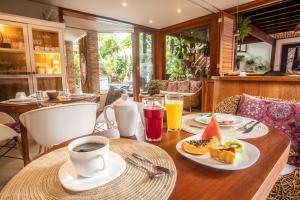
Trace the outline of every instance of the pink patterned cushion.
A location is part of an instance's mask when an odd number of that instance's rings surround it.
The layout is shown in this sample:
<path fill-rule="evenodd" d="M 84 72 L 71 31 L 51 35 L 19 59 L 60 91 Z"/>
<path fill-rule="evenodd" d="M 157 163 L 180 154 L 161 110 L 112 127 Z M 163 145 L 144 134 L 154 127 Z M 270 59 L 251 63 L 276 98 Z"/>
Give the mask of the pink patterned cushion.
<path fill-rule="evenodd" d="M 196 92 L 201 88 L 201 81 L 195 81 L 191 80 L 190 83 L 190 92 L 193 92 L 191 93 Z"/>
<path fill-rule="evenodd" d="M 186 93 L 190 92 L 190 83 L 187 79 L 186 81 L 178 81 L 177 84 L 178 92 Z"/>
<path fill-rule="evenodd" d="M 177 85 L 177 81 L 170 81 L 168 84 L 167 91 L 174 92 L 176 92 L 178 88 Z"/>
<path fill-rule="evenodd" d="M 265 124 L 279 130 L 283 132 L 290 138 L 291 142 L 290 156 L 288 163 L 294 165 L 300 165 L 300 104 L 294 103 L 286 103 L 274 101 L 260 99 L 244 94 L 242 94 L 237 114 L 238 115 L 251 118 L 253 119 L 260 120 Z"/>

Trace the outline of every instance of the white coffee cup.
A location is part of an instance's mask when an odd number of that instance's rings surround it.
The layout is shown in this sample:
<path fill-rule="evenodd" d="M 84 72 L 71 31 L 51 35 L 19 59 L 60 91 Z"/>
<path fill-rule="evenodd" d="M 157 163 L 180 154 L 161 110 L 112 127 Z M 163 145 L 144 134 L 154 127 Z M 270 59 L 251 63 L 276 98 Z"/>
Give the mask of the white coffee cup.
<path fill-rule="evenodd" d="M 79 175 L 83 177 L 91 177 L 98 173 L 99 172 L 107 170 L 108 166 L 109 148 L 109 139 L 105 137 L 101 136 L 87 136 L 75 140 L 68 145 L 68 148 L 70 159 L 72 163 L 78 174 Z M 74 148 L 82 144 L 89 143 L 96 143 L 94 142 L 105 144 L 105 146 L 95 150 L 87 152 L 78 152 L 74 151 Z"/>
<path fill-rule="evenodd" d="M 25 92 L 17 92 L 15 98 L 18 99 L 26 99 L 27 96 L 26 96 Z"/>

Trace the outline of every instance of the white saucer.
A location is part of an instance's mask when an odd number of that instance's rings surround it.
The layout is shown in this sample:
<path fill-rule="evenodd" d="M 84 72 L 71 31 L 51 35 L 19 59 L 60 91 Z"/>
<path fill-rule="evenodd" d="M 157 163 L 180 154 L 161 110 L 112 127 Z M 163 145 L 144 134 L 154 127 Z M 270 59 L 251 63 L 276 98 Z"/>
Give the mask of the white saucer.
<path fill-rule="evenodd" d="M 63 187 L 68 190 L 78 192 L 92 189 L 99 186 L 103 185 L 117 178 L 118 177 L 125 171 L 126 167 L 126 163 L 122 157 L 116 153 L 115 153 L 111 151 L 109 153 L 109 166 L 107 170 L 102 172 L 97 173 L 94 177 L 87 178 L 77 175 L 77 173 L 70 160 L 63 164 L 60 169 L 58 175 L 59 175 L 59 179 Z"/>

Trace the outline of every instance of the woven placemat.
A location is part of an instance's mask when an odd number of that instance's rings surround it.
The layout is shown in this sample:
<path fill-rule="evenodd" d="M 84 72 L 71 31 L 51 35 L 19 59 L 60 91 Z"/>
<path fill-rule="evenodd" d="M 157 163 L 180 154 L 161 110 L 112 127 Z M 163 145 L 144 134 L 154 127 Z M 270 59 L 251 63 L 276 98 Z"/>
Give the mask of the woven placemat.
<path fill-rule="evenodd" d="M 240 130 L 236 130 L 240 127 L 251 121 L 253 121 L 253 119 L 242 117 L 244 121 L 243 122 L 243 123 L 236 126 L 228 127 L 221 127 L 219 128 L 222 135 L 233 138 L 238 139 L 245 139 L 256 138 L 261 137 L 265 135 L 269 132 L 269 128 L 265 125 L 262 123 L 257 124 L 251 132 L 245 134 Z M 183 116 L 182 121 L 182 129 L 187 132 L 194 134 L 201 134 L 203 133 L 206 126 L 207 125 L 200 125 L 204 127 L 202 128 L 197 128 L 189 125 L 192 124 L 197 123 L 199 122 L 194 122 L 194 119 L 199 116 L 201 115 L 197 114 L 189 114 L 191 115 L 187 115 Z"/>
<path fill-rule="evenodd" d="M 3 189 L 0 194 L 0 199 L 29 199 L 33 200 L 48 199 L 62 199 L 66 200 L 70 199 L 91 200 L 108 199 L 112 200 L 119 199 L 168 199 L 175 185 L 177 175 L 175 165 L 171 157 L 162 149 L 156 146 L 147 143 L 126 139 L 119 139 L 115 140 L 111 140 L 111 145 L 110 149 L 120 155 L 124 158 L 135 152 L 145 156 L 157 165 L 166 167 L 174 171 L 175 173 L 171 175 L 167 175 L 161 178 L 150 180 L 145 172 L 127 163 L 126 171 L 121 176 L 109 183 L 94 189 L 88 191 L 76 193 L 67 191 L 62 187 L 58 178 L 58 172 L 63 163 L 65 163 L 68 159 L 68 153 L 66 148 L 62 148 L 45 155 L 38 159 L 32 162 L 24 168 L 14 177 L 10 181 Z"/>

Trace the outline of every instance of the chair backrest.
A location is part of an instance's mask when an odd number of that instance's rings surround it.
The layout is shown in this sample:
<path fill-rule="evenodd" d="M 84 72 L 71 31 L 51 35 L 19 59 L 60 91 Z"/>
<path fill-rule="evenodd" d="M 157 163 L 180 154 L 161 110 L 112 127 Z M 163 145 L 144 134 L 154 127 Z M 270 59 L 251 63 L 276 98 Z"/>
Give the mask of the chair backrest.
<path fill-rule="evenodd" d="M 0 112 L 0 123 L 2 124 L 15 123 L 16 121 L 11 116 L 6 113 L 2 112 Z"/>
<path fill-rule="evenodd" d="M 63 142 L 74 138 L 92 133 L 94 129 L 96 118 L 97 103 L 75 103 L 73 104 L 67 104 L 44 108 L 39 109 L 27 112 L 20 115 L 20 119 L 21 123 L 25 126 L 28 132 L 38 144 L 46 147 L 50 147 Z"/>
<path fill-rule="evenodd" d="M 12 138 L 17 136 L 18 134 L 11 128 L 5 125 L 1 124 L 0 125 L 0 141 L 6 141 L 4 140 L 12 139 Z"/>

